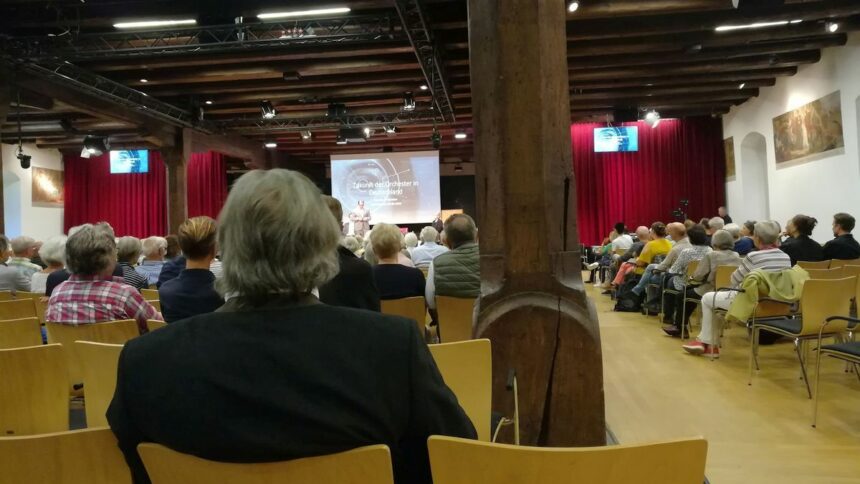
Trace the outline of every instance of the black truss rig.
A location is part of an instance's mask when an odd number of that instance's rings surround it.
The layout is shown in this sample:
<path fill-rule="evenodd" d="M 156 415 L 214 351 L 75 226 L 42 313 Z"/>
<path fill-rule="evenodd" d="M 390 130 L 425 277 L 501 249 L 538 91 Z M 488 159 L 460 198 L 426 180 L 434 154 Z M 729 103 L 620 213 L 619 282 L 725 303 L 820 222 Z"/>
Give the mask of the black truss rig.
<path fill-rule="evenodd" d="M 298 131 L 309 129 L 336 129 L 342 127 L 382 127 L 386 125 L 397 125 L 414 124 L 422 122 L 432 123 L 439 121 L 438 113 L 432 109 L 409 112 L 384 113 L 372 114 L 360 114 L 331 117 L 324 115 L 309 117 L 262 119 L 258 117 L 246 117 L 218 121 L 218 126 L 230 131 L 252 130 L 253 132 Z"/>

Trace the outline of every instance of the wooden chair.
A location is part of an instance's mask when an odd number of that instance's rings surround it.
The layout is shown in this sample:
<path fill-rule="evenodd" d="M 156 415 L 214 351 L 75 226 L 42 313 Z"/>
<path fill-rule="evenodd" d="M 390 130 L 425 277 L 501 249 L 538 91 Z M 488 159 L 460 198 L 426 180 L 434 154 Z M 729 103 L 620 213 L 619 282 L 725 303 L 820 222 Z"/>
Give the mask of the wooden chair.
<path fill-rule="evenodd" d="M 665 297 L 669 295 L 686 294 L 686 289 L 690 279 L 697 269 L 700 261 L 694 260 L 689 263 L 684 274 L 682 275 L 684 284 L 681 290 L 674 289 L 674 286 L 670 287 L 664 285 L 664 288 L 661 295 L 661 314 L 664 319 L 666 316 L 664 311 L 665 305 Z M 682 308 L 676 308 L 682 310 L 682 322 L 686 320 L 686 303 L 682 302 Z M 682 324 L 680 337 L 682 341 L 685 339 L 686 324 Z M 666 273 L 667 283 L 677 274 Z"/>
<path fill-rule="evenodd" d="M 842 267 L 826 269 L 805 269 L 809 275 L 809 279 L 828 280 L 840 279 L 844 277 L 844 271 Z"/>
<path fill-rule="evenodd" d="M 822 325 L 817 340 L 819 352 L 816 364 L 813 405 L 813 416 L 812 427 L 817 427 L 817 418 L 820 371 L 821 360 L 826 356 L 836 358 L 844 361 L 854 367 L 854 371 L 860 381 L 860 342 L 856 341 L 850 341 L 827 345 L 822 345 L 822 340 L 826 334 L 843 332 L 847 330 L 849 326 L 860 324 L 860 319 L 836 316 L 827 319 Z"/>
<path fill-rule="evenodd" d="M 836 280 L 810 279 L 804 283 L 800 301 L 802 313 L 796 317 L 777 318 L 765 320 L 753 319 L 751 326 L 752 336 L 749 367 L 749 385 L 752 385 L 753 368 L 758 369 L 758 344 L 760 331 L 764 329 L 794 339 L 797 357 L 801 367 L 801 376 L 806 386 L 809 398 L 813 398 L 806 371 L 808 343 L 810 339 L 826 337 L 837 337 L 845 332 L 843 325 L 835 324 L 825 333 L 820 332 L 823 323 L 829 318 L 837 316 L 849 317 L 850 305 L 856 290 L 856 277 L 850 277 Z"/>
<path fill-rule="evenodd" d="M 489 442 L 491 438 L 492 363 L 490 339 L 478 339 L 474 340 L 451 343 L 428 345 L 446 385 L 452 390 L 464 410 L 471 420 L 477 431 L 479 440 Z"/>
<path fill-rule="evenodd" d="M 46 314 L 48 306 L 48 298 L 41 298 L 39 299 L 35 299 L 33 300 L 35 307 L 36 311 L 36 315 L 42 325 L 46 322 Z"/>
<path fill-rule="evenodd" d="M 153 484 L 203 484 L 220 483 L 243 484 L 295 484 L 318 483 L 357 484 L 394 484 L 389 448 L 384 445 L 373 445 L 331 455 L 268 463 L 237 463 L 217 462 L 177 452 L 158 444 L 145 443 L 138 445 L 138 452 Z"/>
<path fill-rule="evenodd" d="M 715 271 L 716 273 L 714 277 L 714 287 L 716 291 L 729 289 L 731 286 L 731 275 L 737 270 L 737 266 L 731 265 L 726 265 L 724 266 L 718 266 Z M 712 341 L 719 341 L 718 337 L 722 332 L 722 326 L 717 324 L 712 324 L 713 337 Z M 685 308 L 687 303 L 688 302 L 695 302 L 701 305 L 701 299 L 692 298 L 685 296 L 684 301 Z M 720 312 L 725 313 L 725 310 L 714 307 L 714 313 Z M 714 359 L 712 354 L 710 359 Z"/>
<path fill-rule="evenodd" d="M 36 300 L 40 299 L 46 295 L 38 293 L 33 292 L 17 291 L 15 295 L 15 299 L 29 299 Z"/>
<path fill-rule="evenodd" d="M 63 345 L 54 344 L 50 345 L 0 350 L 0 435 L 26 435 L 42 433 L 65 431 L 69 429 L 69 418 L 68 375 Z M 28 480 L 4 480 L 8 477 L 0 471 L 0 482 L 33 482 Z"/>
<path fill-rule="evenodd" d="M 38 317 L 35 303 L 33 299 L 27 298 L 0 302 L 0 320 L 5 320 Z"/>
<path fill-rule="evenodd" d="M 416 321 L 420 333 L 423 337 L 426 331 L 425 327 L 426 309 L 424 297 L 418 296 L 413 297 L 387 300 L 381 300 L 381 312 L 385 314 L 394 315 L 405 317 Z"/>
<path fill-rule="evenodd" d="M 156 301 L 161 300 L 157 289 L 141 289 L 141 294 L 145 300 L 150 301 Z"/>
<path fill-rule="evenodd" d="M 11 291 L 5 290 L 7 291 L 0 291 L 0 302 L 9 301 L 11 301 L 15 299 L 12 294 Z"/>
<path fill-rule="evenodd" d="M 830 259 L 825 261 L 798 261 L 797 266 L 807 270 L 811 269 L 815 269 L 819 270 L 824 269 L 829 269 L 831 263 Z"/>
<path fill-rule="evenodd" d="M 700 484 L 704 481 L 708 442 L 702 438 L 637 445 L 621 445 L 598 447 L 560 448 L 542 448 L 489 443 L 451 437 L 431 436 L 427 442 L 434 484 L 564 484 L 579 483 L 622 484 L 638 483 L 649 484 Z"/>
<path fill-rule="evenodd" d="M 116 384 L 118 360 L 124 345 L 99 343 L 84 341 L 76 341 L 74 345 L 82 367 L 85 396 L 85 409 L 88 428 L 100 427 L 107 427 L 108 423 L 105 414 L 114 394 Z"/>
<path fill-rule="evenodd" d="M 121 320 L 109 322 L 77 325 L 69 325 L 51 322 L 46 323 L 46 327 L 49 343 L 60 343 L 65 345 L 70 383 L 74 385 L 82 383 L 84 375 L 81 363 L 81 357 L 78 353 L 75 341 L 86 341 L 111 344 L 122 344 L 139 335 L 138 326 L 136 320 Z"/>
<path fill-rule="evenodd" d="M 168 323 L 167 323 L 163 321 L 151 320 L 147 320 L 147 328 L 150 332 L 166 327 Z"/>
<path fill-rule="evenodd" d="M 833 259 L 831 262 L 830 267 L 831 269 L 836 268 L 840 268 L 846 265 L 860 265 L 860 259 L 847 260 Z"/>
<path fill-rule="evenodd" d="M 473 314 L 476 298 L 460 298 L 445 296 L 436 296 L 435 300 L 438 319 L 440 338 L 441 342 L 448 343 L 473 339 Z"/>
<path fill-rule="evenodd" d="M 117 445 L 117 441 L 111 429 L 86 429 L 33 436 L 11 437 L 0 437 L 0 481 L 7 483 L 46 484 L 132 484 L 131 475 L 123 456 Z"/>
<path fill-rule="evenodd" d="M 41 327 L 38 318 L 24 318 L 12 320 L 0 320 L 0 349 L 6 349 L 36 346 L 42 345 Z"/>

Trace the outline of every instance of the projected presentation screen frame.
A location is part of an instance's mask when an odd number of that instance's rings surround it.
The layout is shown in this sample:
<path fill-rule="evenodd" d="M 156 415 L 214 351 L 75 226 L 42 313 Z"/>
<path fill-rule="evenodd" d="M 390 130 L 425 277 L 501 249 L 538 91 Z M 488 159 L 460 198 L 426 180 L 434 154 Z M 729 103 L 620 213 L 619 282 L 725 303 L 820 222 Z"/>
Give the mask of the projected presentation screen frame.
<path fill-rule="evenodd" d="M 622 126 L 620 127 L 608 127 L 594 128 L 594 151 L 598 153 L 605 152 L 634 152 L 638 151 L 638 126 Z"/>
<path fill-rule="evenodd" d="M 440 194 L 439 151 L 416 152 L 382 153 L 346 155 L 331 155 L 332 196 L 338 199 L 343 204 L 344 223 L 348 223 L 350 213 L 357 209 L 360 202 L 364 202 L 364 209 L 370 212 L 370 225 L 383 222 L 397 224 L 430 224 L 441 209 Z"/>
<path fill-rule="evenodd" d="M 109 155 L 110 161 L 110 174 L 148 173 L 149 169 L 149 154 L 148 150 L 111 150 Z"/>

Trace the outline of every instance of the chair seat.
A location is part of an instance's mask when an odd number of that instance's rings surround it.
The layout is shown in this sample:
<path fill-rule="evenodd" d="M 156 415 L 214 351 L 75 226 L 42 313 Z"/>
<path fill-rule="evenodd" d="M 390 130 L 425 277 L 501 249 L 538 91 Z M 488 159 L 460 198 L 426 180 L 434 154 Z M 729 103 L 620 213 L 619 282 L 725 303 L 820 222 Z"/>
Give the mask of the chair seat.
<path fill-rule="evenodd" d="M 855 342 L 837 343 L 838 344 L 823 345 L 820 350 L 821 354 L 830 353 L 849 356 L 855 359 L 860 359 L 860 341 L 853 341 Z"/>
<path fill-rule="evenodd" d="M 801 318 L 797 318 L 793 319 L 783 319 L 761 320 L 755 320 L 755 325 L 765 328 L 770 328 L 778 330 L 782 332 L 793 334 L 798 334 L 801 332 L 803 324 Z"/>

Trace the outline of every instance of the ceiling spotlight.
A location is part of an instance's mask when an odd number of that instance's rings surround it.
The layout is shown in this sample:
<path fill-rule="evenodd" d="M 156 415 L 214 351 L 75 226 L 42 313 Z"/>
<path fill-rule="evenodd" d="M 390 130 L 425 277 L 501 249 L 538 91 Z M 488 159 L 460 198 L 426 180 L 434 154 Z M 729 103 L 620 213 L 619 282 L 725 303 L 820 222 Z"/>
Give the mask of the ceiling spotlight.
<path fill-rule="evenodd" d="M 573 13 L 577 11 L 578 10 L 580 6 L 580 2 L 576 0 L 575 0 L 568 2 L 568 6 L 567 9 L 569 13 Z"/>
<path fill-rule="evenodd" d="M 107 138 L 96 136 L 88 136 L 83 139 L 83 148 L 81 156 L 85 158 L 88 158 L 92 156 L 100 156 L 109 150 L 109 144 Z"/>
<path fill-rule="evenodd" d="M 738 88 L 740 89 L 744 89 L 745 85 L 745 83 L 741 83 Z"/>
<path fill-rule="evenodd" d="M 205 103 L 207 105 L 212 105 L 213 103 L 213 101 L 211 100 L 206 100 Z"/>
<path fill-rule="evenodd" d="M 365 138 L 369 138 L 373 136 L 374 130 L 373 129 L 369 127 L 364 127 L 363 130 L 365 137 Z"/>
<path fill-rule="evenodd" d="M 147 83 L 149 82 L 148 79 L 144 78 L 141 78 L 140 81 L 142 83 Z"/>
<path fill-rule="evenodd" d="M 441 135 L 435 127 L 434 128 L 430 138 L 434 149 L 439 149 L 441 145 L 441 141 L 442 141 Z"/>
<path fill-rule="evenodd" d="M 423 84 L 419 86 L 420 90 L 424 91 L 429 89 L 427 85 L 425 84 Z"/>
<path fill-rule="evenodd" d="M 790 24 L 798 24 L 804 21 L 801 19 L 790 20 Z"/>
<path fill-rule="evenodd" d="M 333 8 L 313 9 L 278 12 L 264 13 L 258 14 L 257 18 L 261 20 L 288 18 L 303 17 L 319 15 L 343 14 L 348 13 L 352 10 L 347 7 L 335 7 Z"/>
<path fill-rule="evenodd" d="M 267 142 L 263 145 L 267 148 L 272 149 L 277 147 L 279 145 L 275 142 Z"/>
<path fill-rule="evenodd" d="M 302 130 L 300 133 L 301 138 L 303 142 L 310 142 L 313 138 L 313 133 L 309 130 Z"/>
<path fill-rule="evenodd" d="M 652 128 L 656 128 L 659 124 L 661 120 L 660 114 L 656 110 L 652 110 L 646 114 L 645 119 L 645 123 Z"/>
<path fill-rule="evenodd" d="M 393 125 L 385 125 L 384 128 L 385 133 L 390 136 L 396 134 L 397 132 L 397 127 Z"/>
<path fill-rule="evenodd" d="M 455 138 L 460 140 L 468 138 L 467 137 L 467 133 L 463 132 L 456 132 L 454 136 Z"/>
<path fill-rule="evenodd" d="M 267 100 L 263 100 L 261 104 L 261 111 L 263 119 L 271 119 L 276 118 L 277 112 L 271 102 Z"/>
<path fill-rule="evenodd" d="M 196 19 L 182 19 L 180 20 L 152 20 L 128 22 L 122 22 L 114 24 L 113 27 L 119 29 L 149 28 L 186 25 L 196 25 Z"/>
<path fill-rule="evenodd" d="M 31 165 L 31 156 L 24 154 L 22 146 L 19 145 L 18 153 L 17 153 L 16 157 L 19 161 L 22 169 L 29 169 Z"/>
<path fill-rule="evenodd" d="M 832 33 L 834 33 L 838 31 L 840 26 L 837 22 L 827 22 L 826 24 L 826 28 L 827 32 Z"/>
<path fill-rule="evenodd" d="M 416 103 L 412 91 L 404 93 L 402 111 L 410 112 L 416 110 Z"/>

